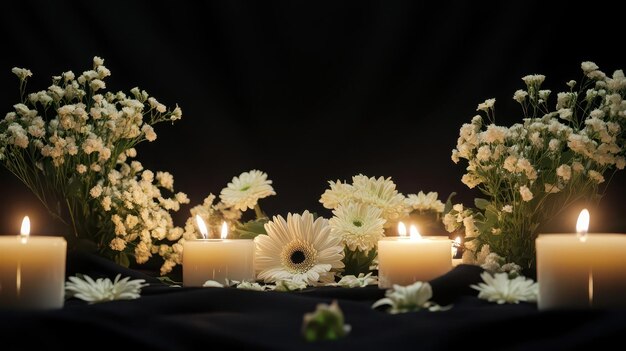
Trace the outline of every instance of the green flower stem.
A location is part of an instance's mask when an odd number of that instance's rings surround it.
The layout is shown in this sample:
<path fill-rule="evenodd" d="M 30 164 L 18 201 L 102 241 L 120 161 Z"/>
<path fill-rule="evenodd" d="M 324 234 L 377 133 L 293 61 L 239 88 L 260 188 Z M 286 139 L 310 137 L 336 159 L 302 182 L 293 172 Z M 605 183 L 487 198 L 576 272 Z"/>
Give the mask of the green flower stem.
<path fill-rule="evenodd" d="M 267 216 L 261 209 L 259 204 L 257 203 L 254 208 L 255 214 L 256 215 L 256 219 L 267 218 Z"/>

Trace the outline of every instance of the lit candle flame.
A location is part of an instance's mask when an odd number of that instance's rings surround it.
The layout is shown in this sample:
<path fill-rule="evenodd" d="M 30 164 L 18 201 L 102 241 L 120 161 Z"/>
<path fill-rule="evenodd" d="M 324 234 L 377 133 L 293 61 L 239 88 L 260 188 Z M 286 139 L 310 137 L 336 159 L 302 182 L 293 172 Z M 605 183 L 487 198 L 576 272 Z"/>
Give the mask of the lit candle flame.
<path fill-rule="evenodd" d="M 198 215 L 196 215 L 195 218 L 200 232 L 204 240 L 208 238 L 208 231 L 205 223 L 203 219 Z"/>
<path fill-rule="evenodd" d="M 407 235 L 407 231 L 406 226 L 402 221 L 398 222 L 398 235 L 403 237 Z"/>
<path fill-rule="evenodd" d="M 21 236 L 26 237 L 30 235 L 30 220 L 28 216 L 25 216 L 23 219 L 20 232 Z"/>
<path fill-rule="evenodd" d="M 228 226 L 226 222 L 225 221 L 222 223 L 221 232 L 221 239 L 226 239 L 228 234 Z"/>
<path fill-rule="evenodd" d="M 422 237 L 420 233 L 415 225 L 411 225 L 410 228 L 410 238 L 413 239 L 421 239 Z"/>
<path fill-rule="evenodd" d="M 576 228 L 577 234 L 581 242 L 582 241 L 586 241 L 587 237 L 588 229 L 589 228 L 590 216 L 589 212 L 587 209 L 583 209 L 580 214 L 577 221 Z"/>

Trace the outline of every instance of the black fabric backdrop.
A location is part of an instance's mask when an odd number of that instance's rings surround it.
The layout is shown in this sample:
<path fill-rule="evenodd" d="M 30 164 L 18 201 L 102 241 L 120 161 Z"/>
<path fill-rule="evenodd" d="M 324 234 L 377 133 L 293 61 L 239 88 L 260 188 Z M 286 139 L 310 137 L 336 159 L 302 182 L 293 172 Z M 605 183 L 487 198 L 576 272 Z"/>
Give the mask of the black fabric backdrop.
<path fill-rule="evenodd" d="M 591 59 L 607 72 L 626 67 L 624 56 L 618 52 L 623 45 L 622 10 L 612 2 L 595 1 L 580 8 L 572 4 L 538 1 L 486 3 L 471 1 L 354 1 L 277 2 L 229 1 L 105 1 L 5 1 L 0 7 L 0 107 L 7 111 L 19 100 L 17 80 L 10 71 L 13 66 L 30 68 L 34 74 L 29 88 L 39 90 L 48 87 L 51 76 L 70 69 L 78 73 L 90 68 L 93 55 L 101 56 L 112 73 L 106 89 L 127 91 L 138 85 L 166 104 L 179 103 L 185 116 L 173 126 L 164 123 L 157 128 L 158 140 L 140 145 L 138 158 L 149 169 L 173 172 L 177 190 L 187 192 L 194 206 L 211 192 L 217 194 L 234 175 L 255 168 L 268 172 L 278 195 L 261 201 L 268 214 L 284 214 L 308 209 L 329 216 L 318 201 L 329 180 L 349 180 L 352 175 L 391 176 L 402 192 L 437 191 L 444 200 L 454 190 L 467 205 L 476 194 L 459 182 L 465 166 L 453 164 L 449 157 L 456 143 L 459 127 L 474 115 L 477 104 L 492 96 L 497 98 L 498 123 L 509 125 L 520 120 L 521 110 L 511 98 L 514 91 L 523 87 L 522 76 L 532 73 L 547 74 L 546 88 L 561 91 L 568 79 L 580 79 L 580 62 Z M 67 230 L 57 226 L 26 188 L 4 169 L 0 169 L 0 233 L 17 234 L 22 216 L 30 213 L 35 234 L 57 234 Z M 592 231 L 626 231 L 626 219 L 619 205 L 626 194 L 623 171 L 613 179 L 600 210 L 592 211 Z M 548 224 L 545 230 L 571 232 L 582 203 Z M 185 207 L 175 217 L 180 226 L 189 214 Z"/>
<path fill-rule="evenodd" d="M 114 75 L 106 82 L 109 89 L 126 91 L 138 85 L 166 104 L 179 103 L 185 115 L 177 124 L 159 126 L 157 142 L 139 146 L 139 159 L 150 169 L 172 171 L 178 190 L 187 192 L 195 205 L 210 192 L 218 193 L 233 176 L 255 167 L 268 173 L 279 195 L 262 201 L 265 210 L 271 214 L 308 209 L 329 215 L 317 202 L 328 180 L 347 179 L 355 173 L 393 177 L 402 193 L 437 190 L 443 198 L 455 190 L 467 204 L 475 194 L 459 182 L 464 168 L 449 161 L 461 124 L 470 120 L 478 103 L 496 96 L 499 122 L 508 125 L 519 120 L 520 111 L 511 98 L 526 73 L 546 73 L 546 87 L 557 92 L 568 79 L 580 79 L 579 62 L 591 59 L 607 72 L 626 67 L 623 54 L 623 11 L 611 2 L 595 1 L 579 7 L 569 2 L 519 1 L 492 4 L 466 1 L 304 2 L 42 1 L 20 0 L 0 4 L 0 106 L 8 112 L 18 100 L 17 80 L 9 71 L 14 66 L 30 68 L 35 74 L 29 88 L 38 90 L 49 86 L 49 77 L 70 69 L 77 73 L 90 68 L 93 55 L 101 56 Z M 356 290 L 321 288 L 286 294 L 217 289 L 169 288 L 138 272 L 125 270 L 98 258 L 69 255 L 68 272 L 114 277 L 117 271 L 152 281 L 140 300 L 89 306 L 79 301 L 69 300 L 63 310 L 47 312 L 0 311 L 0 349 L 23 349 L 30 346 L 165 349 L 253 348 L 258 349 L 467 349 L 570 349 L 607 348 L 610 342 L 620 341 L 626 327 L 626 315 L 621 311 L 564 311 L 538 312 L 533 304 L 497 306 L 477 299 L 467 285 L 478 280 L 478 270 L 464 266 L 433 283 L 436 300 L 455 303 L 451 311 L 439 313 L 422 312 L 391 316 L 369 308 L 384 293 L 376 288 Z M 5 170 L 0 168 L 0 234 L 16 234 L 23 214 L 32 216 L 34 234 L 57 234 L 63 232 L 23 186 Z M 354 331 L 343 341 L 306 344 L 299 335 L 303 314 L 336 297 Z M 626 192 L 623 171 L 613 179 L 600 210 L 593 211 L 592 231 L 626 231 L 622 202 Z M 571 231 L 579 207 L 548 223 L 544 230 Z M 175 218 L 181 225 L 188 214 L 185 208 Z"/>

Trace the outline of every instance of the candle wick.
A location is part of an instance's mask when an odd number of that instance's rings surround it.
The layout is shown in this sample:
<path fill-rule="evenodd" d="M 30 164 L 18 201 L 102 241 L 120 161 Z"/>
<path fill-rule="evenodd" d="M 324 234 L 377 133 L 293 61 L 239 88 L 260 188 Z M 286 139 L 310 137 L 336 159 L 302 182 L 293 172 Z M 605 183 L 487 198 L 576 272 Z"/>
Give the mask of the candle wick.
<path fill-rule="evenodd" d="M 577 232 L 577 235 L 581 243 L 582 242 L 586 242 L 588 235 L 588 231 L 584 230 Z"/>

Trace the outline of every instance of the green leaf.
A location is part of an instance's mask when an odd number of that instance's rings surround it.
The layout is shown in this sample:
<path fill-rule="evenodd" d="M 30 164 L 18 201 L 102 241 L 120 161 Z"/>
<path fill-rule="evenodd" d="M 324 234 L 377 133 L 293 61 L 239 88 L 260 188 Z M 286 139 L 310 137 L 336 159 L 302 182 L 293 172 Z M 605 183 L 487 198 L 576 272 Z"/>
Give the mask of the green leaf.
<path fill-rule="evenodd" d="M 130 263 L 130 261 L 127 254 L 123 252 L 122 252 L 115 256 L 115 262 L 120 265 L 124 267 L 129 267 Z"/>
<path fill-rule="evenodd" d="M 67 191 L 67 195 L 73 196 L 76 197 L 80 197 L 80 191 L 82 186 L 82 182 L 78 176 L 77 178 L 74 174 L 69 180 L 68 182 Z"/>
<path fill-rule="evenodd" d="M 446 201 L 443 213 L 445 214 L 449 213 L 452 209 L 453 206 L 452 199 L 456 194 L 456 192 L 452 192 L 448 197 Z"/>
<path fill-rule="evenodd" d="M 237 225 L 235 231 L 236 236 L 242 239 L 253 239 L 257 236 L 267 234 L 265 230 L 264 225 L 270 220 L 267 218 L 261 218 L 245 222 L 247 223 Z"/>
<path fill-rule="evenodd" d="M 488 200 L 481 198 L 475 198 L 474 201 L 475 206 L 479 209 L 484 210 L 485 210 L 490 203 Z"/>

